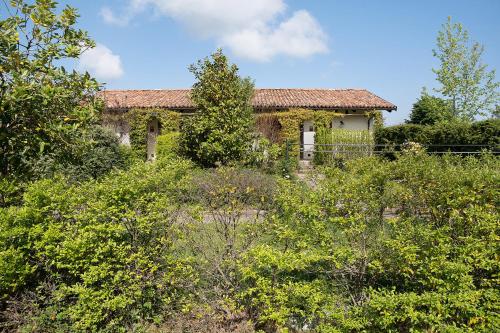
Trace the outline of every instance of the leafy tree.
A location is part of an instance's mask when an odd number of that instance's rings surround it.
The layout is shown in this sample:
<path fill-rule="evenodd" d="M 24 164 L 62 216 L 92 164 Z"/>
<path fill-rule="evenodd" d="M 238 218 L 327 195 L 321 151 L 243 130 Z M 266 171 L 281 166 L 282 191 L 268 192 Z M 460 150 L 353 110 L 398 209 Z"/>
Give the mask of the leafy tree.
<path fill-rule="evenodd" d="M 468 31 L 459 23 L 453 23 L 450 17 L 437 36 L 437 49 L 433 50 L 434 56 L 440 60 L 440 68 L 432 70 L 437 74 L 437 80 L 441 83 L 441 87 L 435 90 L 451 100 L 452 117 L 466 120 L 472 120 L 479 115 L 484 115 L 488 112 L 492 112 L 499 101 L 500 95 L 498 90 L 500 83 L 495 80 L 495 70 L 487 71 L 487 65 L 482 63 L 481 57 L 485 47 L 474 41 L 470 46 Z"/>
<path fill-rule="evenodd" d="M 197 81 L 194 85 L 191 94 L 192 99 L 197 108 L 195 115 L 185 123 L 180 137 L 181 147 L 184 154 L 203 166 L 213 166 L 218 163 L 224 164 L 241 159 L 248 150 L 252 141 L 251 138 L 253 117 L 250 102 L 253 92 L 253 82 L 248 78 L 241 78 L 238 74 L 238 66 L 229 63 L 227 58 L 220 49 L 209 58 L 205 58 L 190 66 L 190 70 L 194 75 Z"/>
<path fill-rule="evenodd" d="M 75 71 L 69 72 L 61 65 L 64 60 L 76 58 L 87 49 L 95 45 L 86 32 L 75 28 L 78 13 L 74 8 L 66 7 L 59 13 L 56 12 L 56 0 L 38 0 L 33 3 L 23 0 L 15 0 L 4 4 L 9 14 L 7 18 L 0 22 L 0 174 L 29 177 L 31 163 L 47 153 L 70 146 L 83 136 L 75 134 L 94 120 L 94 114 L 98 104 L 94 97 L 99 84 L 87 74 L 80 74 Z"/>
<path fill-rule="evenodd" d="M 410 119 L 406 122 L 414 124 L 431 125 L 437 123 L 446 121 L 452 118 L 452 112 L 451 107 L 449 101 L 439 97 L 430 95 L 427 92 L 424 88 L 420 97 L 413 105 L 412 112 L 411 110 Z"/>

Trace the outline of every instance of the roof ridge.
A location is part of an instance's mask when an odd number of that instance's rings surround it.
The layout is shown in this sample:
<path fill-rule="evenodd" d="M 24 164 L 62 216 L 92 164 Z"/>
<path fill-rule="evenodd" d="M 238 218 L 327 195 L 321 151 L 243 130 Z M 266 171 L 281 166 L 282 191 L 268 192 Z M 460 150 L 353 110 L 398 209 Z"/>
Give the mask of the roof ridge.
<path fill-rule="evenodd" d="M 255 90 L 311 90 L 344 91 L 368 91 L 364 88 L 268 88 L 256 87 Z M 116 92 L 137 91 L 188 91 L 193 89 L 191 88 L 155 88 L 153 89 L 107 89 L 101 90 L 107 92 Z"/>
<path fill-rule="evenodd" d="M 362 88 L 265 88 L 259 87 L 254 89 L 259 90 L 320 90 L 339 91 L 349 91 L 353 90 L 360 91 L 366 91 L 366 89 Z"/>
<path fill-rule="evenodd" d="M 101 91 L 109 92 L 116 91 L 120 92 L 131 91 L 187 91 L 193 89 L 191 88 L 158 88 L 154 89 L 105 89 Z"/>
<path fill-rule="evenodd" d="M 295 107 L 326 108 L 347 108 L 397 110 L 396 106 L 377 95 L 365 89 L 349 88 L 256 88 L 251 104 L 257 107 L 286 108 Z M 113 108 L 150 107 L 181 108 L 190 108 L 194 107 L 190 97 L 190 93 L 191 89 L 187 88 L 181 89 L 134 89 L 112 90 L 104 90 L 98 93 L 106 99 L 107 107 Z"/>

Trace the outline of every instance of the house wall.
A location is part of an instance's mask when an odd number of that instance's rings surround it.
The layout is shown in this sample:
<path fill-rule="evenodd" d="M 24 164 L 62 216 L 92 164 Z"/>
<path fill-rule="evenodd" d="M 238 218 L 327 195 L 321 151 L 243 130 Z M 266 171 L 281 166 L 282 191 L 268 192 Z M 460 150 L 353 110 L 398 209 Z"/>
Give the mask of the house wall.
<path fill-rule="evenodd" d="M 331 128 L 341 128 L 349 130 L 373 130 L 374 126 L 374 119 L 365 115 L 365 111 L 361 110 L 348 110 L 350 111 L 331 110 L 332 113 L 340 114 L 345 113 L 345 115 L 334 117 L 331 121 Z M 116 134 L 122 144 L 131 146 L 131 134 L 130 136 L 131 127 L 124 118 L 115 117 L 112 121 L 107 121 L 104 125 L 112 129 Z M 159 129 L 158 122 L 152 126 L 156 128 L 151 133 L 150 128 L 152 124 L 145 126 L 147 133 L 143 133 L 147 136 L 147 143 L 145 149 L 147 153 L 148 159 L 154 158 L 156 142 L 156 137 L 159 133 Z M 299 128 L 297 128 L 297 138 L 303 140 L 304 132 L 299 132 Z M 328 126 L 328 120 L 324 125 Z M 314 110 L 310 110 L 310 112 L 315 112 Z M 187 115 L 186 113 L 181 116 Z M 325 113 L 325 111 L 319 111 Z"/>
<path fill-rule="evenodd" d="M 368 130 L 372 129 L 373 125 L 371 123 L 371 118 L 364 115 L 348 114 L 341 118 L 336 118 L 332 120 L 332 128 L 339 128 L 351 130 Z"/>
<path fill-rule="evenodd" d="M 115 133 L 119 140 L 120 144 L 130 146 L 130 127 L 128 123 L 124 120 L 117 120 L 115 121 L 107 121 L 107 122 L 103 124 L 103 126 L 110 129 Z"/>

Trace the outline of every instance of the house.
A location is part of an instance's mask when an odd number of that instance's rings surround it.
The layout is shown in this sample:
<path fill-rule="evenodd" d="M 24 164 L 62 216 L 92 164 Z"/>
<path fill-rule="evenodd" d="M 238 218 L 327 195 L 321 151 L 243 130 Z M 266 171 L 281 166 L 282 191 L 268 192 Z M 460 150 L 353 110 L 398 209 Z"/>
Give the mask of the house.
<path fill-rule="evenodd" d="M 310 110 L 313 115 L 325 112 L 341 116 L 330 118 L 328 126 L 332 128 L 342 128 L 350 130 L 364 130 L 371 131 L 374 126 L 374 111 L 393 111 L 398 108 L 393 104 L 364 89 L 255 89 L 251 104 L 257 116 L 265 114 L 283 114 L 283 112 L 295 112 L 295 110 Z M 135 109 L 149 109 L 174 111 L 182 115 L 187 115 L 195 113 L 195 107 L 190 98 L 190 89 L 163 89 L 161 90 L 109 90 L 101 92 L 101 96 L 104 100 L 106 113 L 118 115 L 123 114 Z M 311 158 L 315 131 L 314 116 L 300 120 L 297 130 L 298 139 L 302 143 L 305 151 L 303 158 Z M 148 158 L 154 158 L 156 137 L 161 132 L 161 125 L 157 121 L 153 121 L 147 125 L 147 144 Z M 123 144 L 130 144 L 130 127 L 125 118 L 116 118 L 117 120 L 106 124 L 114 129 Z"/>

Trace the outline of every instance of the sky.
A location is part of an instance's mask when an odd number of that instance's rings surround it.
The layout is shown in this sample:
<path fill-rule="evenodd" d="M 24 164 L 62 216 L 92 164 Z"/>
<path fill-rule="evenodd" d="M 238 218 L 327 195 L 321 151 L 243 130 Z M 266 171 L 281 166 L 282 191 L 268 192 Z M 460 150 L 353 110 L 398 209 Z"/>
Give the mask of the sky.
<path fill-rule="evenodd" d="M 141 89 L 186 88 L 193 84 L 193 77 L 187 67 L 221 47 L 231 60 L 239 66 L 241 75 L 253 78 L 257 88 L 360 88 L 367 89 L 398 106 L 398 111 L 384 114 L 388 125 L 401 123 L 407 118 L 424 85 L 429 90 L 438 87 L 432 68 L 437 68 L 438 62 L 432 55 L 437 33 L 448 16 L 464 25 L 472 38 L 485 46 L 483 61 L 492 69 L 500 69 L 500 0 L 348 0 L 95 0 L 61 0 L 60 5 L 67 4 L 79 9 L 81 17 L 78 24 L 96 41 L 97 47 L 83 55 L 76 66 L 79 70 L 88 71 L 105 83 L 106 89 Z"/>

